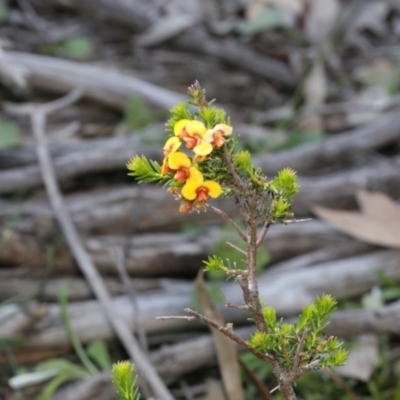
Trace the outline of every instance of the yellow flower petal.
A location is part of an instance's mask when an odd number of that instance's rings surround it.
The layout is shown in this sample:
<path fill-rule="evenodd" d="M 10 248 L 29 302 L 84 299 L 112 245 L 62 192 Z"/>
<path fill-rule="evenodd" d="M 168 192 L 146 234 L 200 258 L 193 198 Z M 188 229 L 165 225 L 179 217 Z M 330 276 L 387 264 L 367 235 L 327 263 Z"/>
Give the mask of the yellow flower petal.
<path fill-rule="evenodd" d="M 180 152 L 175 152 L 169 156 L 168 164 L 171 169 L 177 170 L 181 168 L 187 168 L 191 167 L 191 161 L 189 157 L 184 153 Z"/>
<path fill-rule="evenodd" d="M 190 121 L 186 119 L 181 119 L 183 120 L 179 120 L 176 124 L 175 122 L 174 129 L 174 133 L 177 137 L 180 134 L 187 124 Z"/>
<path fill-rule="evenodd" d="M 180 147 L 181 143 L 178 137 L 172 137 L 168 139 L 164 146 L 164 150 L 171 148 L 176 148 L 176 149 Z"/>
<path fill-rule="evenodd" d="M 196 155 L 203 156 L 210 154 L 212 152 L 213 148 L 212 144 L 202 140 L 198 145 L 193 148 L 193 150 Z"/>
<path fill-rule="evenodd" d="M 201 172 L 196 168 L 195 167 L 191 167 L 189 170 L 189 180 L 193 181 L 191 182 L 196 182 L 198 186 L 204 181 L 203 176 Z"/>
<path fill-rule="evenodd" d="M 205 133 L 207 130 L 203 123 L 200 121 L 196 120 L 192 120 L 188 122 L 185 128 L 187 132 L 191 137 L 198 136 L 202 137 Z"/>
<path fill-rule="evenodd" d="M 189 179 L 183 187 L 181 193 L 184 198 L 188 200 L 194 200 L 197 196 L 197 195 L 196 191 L 199 185 L 197 181 L 195 180 L 191 180 Z"/>
<path fill-rule="evenodd" d="M 202 184 L 202 185 L 206 187 L 209 190 L 208 193 L 209 196 L 215 198 L 219 197 L 222 193 L 222 189 L 220 185 L 217 182 L 213 181 L 207 181 Z"/>

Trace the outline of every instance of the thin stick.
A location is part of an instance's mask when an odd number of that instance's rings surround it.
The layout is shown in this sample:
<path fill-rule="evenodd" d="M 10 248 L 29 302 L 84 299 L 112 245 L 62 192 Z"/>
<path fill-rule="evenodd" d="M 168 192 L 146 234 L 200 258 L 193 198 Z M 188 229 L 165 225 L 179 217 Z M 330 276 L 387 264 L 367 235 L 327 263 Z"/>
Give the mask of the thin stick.
<path fill-rule="evenodd" d="M 258 238 L 256 244 L 257 248 L 259 247 L 264 240 L 269 228 L 271 224 L 270 221 L 266 221 Z"/>
<path fill-rule="evenodd" d="M 140 347 L 137 341 L 130 331 L 125 321 L 120 318 L 113 305 L 111 297 L 101 276 L 94 265 L 92 260 L 83 245 L 76 228 L 73 224 L 56 180 L 55 174 L 47 146 L 45 133 L 46 114 L 66 106 L 79 98 L 80 94 L 74 91 L 68 95 L 56 101 L 43 106 L 30 108 L 28 114 L 31 119 L 33 133 L 36 141 L 36 150 L 42 176 L 52 207 L 71 251 L 79 266 L 103 307 L 108 318 L 116 333 L 143 376 L 148 380 L 156 396 L 163 400 L 173 400 L 173 397 Z"/>
<path fill-rule="evenodd" d="M 218 208 L 214 206 L 211 206 L 211 209 L 219 215 L 228 222 L 245 242 L 246 242 L 247 238 L 245 234 L 231 218 L 224 212 Z"/>
<path fill-rule="evenodd" d="M 224 290 L 222 288 L 221 291 L 224 297 L 225 301 L 225 307 L 228 307 L 240 310 L 244 310 L 246 311 L 248 310 L 248 306 L 246 305 L 238 305 L 231 302 L 229 300 Z"/>
<path fill-rule="evenodd" d="M 245 255 L 247 255 L 247 253 L 243 250 L 238 247 L 230 242 L 227 241 L 226 244 L 239 252 Z"/>
<path fill-rule="evenodd" d="M 299 367 L 301 352 L 303 351 L 307 334 L 310 332 L 310 328 L 306 328 L 303 332 L 302 336 L 301 336 L 299 344 L 297 348 L 292 370 L 294 374 L 295 374 Z"/>
<path fill-rule="evenodd" d="M 241 346 L 246 349 L 259 358 L 270 361 L 272 360 L 272 356 L 267 353 L 263 354 L 259 353 L 252 348 L 246 341 L 234 333 L 230 326 L 226 327 L 222 326 L 205 316 L 189 308 L 185 308 L 184 311 L 202 322 L 207 325 L 217 330 L 237 343 Z"/>

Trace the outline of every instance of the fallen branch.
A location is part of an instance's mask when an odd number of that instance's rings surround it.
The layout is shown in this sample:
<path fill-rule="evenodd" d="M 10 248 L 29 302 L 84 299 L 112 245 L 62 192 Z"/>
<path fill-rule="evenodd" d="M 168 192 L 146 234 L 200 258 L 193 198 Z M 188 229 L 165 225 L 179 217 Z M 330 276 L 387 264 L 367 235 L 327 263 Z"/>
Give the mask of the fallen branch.
<path fill-rule="evenodd" d="M 400 253 L 395 251 L 377 251 L 370 254 L 313 266 L 295 271 L 289 271 L 271 276 L 266 273 L 260 277 L 260 296 L 266 303 L 276 308 L 279 315 L 290 317 L 300 312 L 304 305 L 313 301 L 315 297 L 323 293 L 330 293 L 339 300 L 360 295 L 381 283 L 376 273 L 380 271 L 396 281 L 400 281 L 400 272 L 398 268 Z M 193 322 L 189 324 L 184 320 L 174 320 L 158 321 L 155 317 L 165 315 L 182 315 L 182 310 L 191 303 L 192 284 L 188 282 L 169 284 L 166 289 L 138 295 L 138 306 L 143 317 L 143 325 L 147 334 L 194 329 L 200 326 Z M 71 322 L 80 340 L 85 344 L 95 339 L 110 339 L 113 335 L 113 331 L 105 318 L 100 305 L 97 301 L 73 302 L 69 307 Z M 55 347 L 64 347 L 68 345 L 68 338 L 62 323 L 59 305 L 48 305 L 48 316 L 44 318 L 30 331 L 30 335 L 26 338 L 26 348 L 46 348 L 50 342 Z M 132 304 L 127 296 L 113 298 L 113 307 L 130 328 L 134 328 L 134 312 Z M 246 322 L 247 314 L 236 309 L 220 307 L 220 311 L 225 319 L 237 324 Z M 232 303 L 240 304 L 242 300 L 239 288 L 229 283 L 221 282 L 221 286 Z M 391 323 L 389 317 L 385 326 L 397 329 L 399 318 Z"/>
<path fill-rule="evenodd" d="M 341 162 L 345 162 L 353 159 L 355 154 L 360 155 L 383 147 L 389 144 L 398 141 L 400 137 L 400 113 L 398 109 L 384 114 L 374 121 L 351 130 L 340 133 L 323 141 L 302 146 L 290 150 L 273 153 L 266 156 L 256 156 L 255 160 L 258 166 L 262 168 L 266 173 L 274 173 L 279 170 L 289 166 L 299 173 L 310 171 L 323 167 L 330 167 Z"/>
<path fill-rule="evenodd" d="M 210 228 L 195 234 L 189 235 L 182 233 L 157 233 L 143 234 L 129 240 L 129 251 L 127 255 L 127 271 L 134 276 L 182 276 L 193 277 L 197 272 L 207 254 L 211 254 L 216 243 L 226 239 L 218 228 Z M 271 228 L 266 246 L 273 262 L 311 252 L 320 249 L 327 249 L 357 242 L 338 232 L 326 224 L 317 221 L 313 221 L 302 224 L 276 225 Z M 2 229 L 6 245 L 0 251 L 0 262 L 7 264 L 22 264 L 29 268 L 45 266 L 45 252 L 48 245 L 45 241 L 54 237 L 55 231 L 51 225 L 37 230 L 35 236 L 34 232 L 25 234 L 4 225 Z M 99 271 L 105 274 L 116 274 L 115 263 L 115 256 L 117 251 L 125 246 L 126 240 L 122 235 L 95 236 L 91 235 L 84 240 L 85 247 L 94 261 Z M 76 271 L 76 265 L 68 249 L 64 246 L 59 246 L 54 256 L 55 272 L 71 272 Z M 38 231 L 42 234 L 43 239 L 37 236 Z M 23 228 L 22 220 L 19 228 Z M 365 250 L 373 248 L 369 246 Z M 39 227 L 43 225 L 33 225 Z"/>
<path fill-rule="evenodd" d="M 29 108 L 22 110 L 23 113 L 29 115 L 31 120 L 33 133 L 36 141 L 38 159 L 41 170 L 42 177 L 53 208 L 55 212 L 56 216 L 70 249 L 80 268 L 93 289 L 114 330 L 145 379 L 149 382 L 155 394 L 164 400 L 174 399 L 173 398 L 142 350 L 123 319 L 119 318 L 114 310 L 111 297 L 100 275 L 96 269 L 89 255 L 84 248 L 79 237 L 79 235 L 66 210 L 62 196 L 57 183 L 53 167 L 46 144 L 45 129 L 46 118 L 48 114 L 66 106 L 77 100 L 81 96 L 81 92 L 73 92 L 63 98 L 42 106 Z"/>

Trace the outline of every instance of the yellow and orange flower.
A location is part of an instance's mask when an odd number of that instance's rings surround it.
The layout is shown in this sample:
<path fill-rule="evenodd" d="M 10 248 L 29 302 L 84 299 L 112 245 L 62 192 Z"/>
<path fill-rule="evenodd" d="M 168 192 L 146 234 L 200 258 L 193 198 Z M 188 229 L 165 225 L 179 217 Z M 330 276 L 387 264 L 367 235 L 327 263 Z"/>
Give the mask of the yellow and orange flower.
<path fill-rule="evenodd" d="M 197 120 L 190 120 L 184 119 L 177 122 L 174 127 L 174 134 L 184 141 L 187 148 L 194 151 L 196 155 L 203 156 L 210 154 L 213 148 L 211 144 L 204 141 L 203 138 L 207 130 L 203 123 Z"/>
<path fill-rule="evenodd" d="M 164 160 L 161 168 L 161 172 L 163 175 L 169 172 L 170 172 L 170 170 L 168 164 L 168 158 L 178 150 L 181 145 L 181 143 L 178 137 L 172 137 L 168 139 L 163 148 Z"/>
<path fill-rule="evenodd" d="M 225 124 L 218 124 L 212 129 L 208 130 L 205 134 L 203 138 L 205 142 L 210 143 L 213 147 L 218 148 L 222 147 L 226 142 L 226 136 L 230 136 L 232 133 L 233 128 L 232 127 Z"/>
<path fill-rule="evenodd" d="M 169 156 L 168 161 L 168 166 L 171 170 L 176 171 L 174 178 L 177 182 L 183 182 L 187 180 L 190 176 L 190 168 L 192 165 L 190 158 L 185 154 L 181 152 L 177 151 Z"/>
<path fill-rule="evenodd" d="M 186 200 L 193 201 L 195 200 L 199 203 L 203 203 L 207 201 L 209 197 L 218 198 L 222 193 L 222 188 L 217 182 L 213 181 L 204 181 L 203 175 L 201 173 L 198 169 L 192 166 L 189 170 L 190 176 L 185 185 L 183 186 L 181 194 Z"/>

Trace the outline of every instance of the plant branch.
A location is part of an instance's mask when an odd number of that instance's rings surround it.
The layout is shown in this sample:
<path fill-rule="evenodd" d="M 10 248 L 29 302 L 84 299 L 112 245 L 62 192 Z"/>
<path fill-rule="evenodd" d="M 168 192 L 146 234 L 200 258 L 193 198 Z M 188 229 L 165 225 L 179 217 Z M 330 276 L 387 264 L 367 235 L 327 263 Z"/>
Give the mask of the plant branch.
<path fill-rule="evenodd" d="M 305 343 L 306 337 L 310 331 L 310 328 L 306 328 L 303 332 L 301 337 L 300 340 L 299 344 L 297 348 L 295 357 L 292 369 L 292 373 L 295 374 L 299 367 L 300 361 L 301 352 L 303 351 Z"/>
<path fill-rule="evenodd" d="M 215 322 L 207 317 L 189 308 L 185 308 L 184 311 L 197 319 L 207 325 L 217 330 L 234 341 L 238 344 L 258 357 L 266 361 L 272 361 L 272 356 L 267 353 L 263 354 L 256 351 L 243 339 L 234 333 L 232 329 L 228 326 L 229 327 L 224 327 Z"/>
<path fill-rule="evenodd" d="M 247 239 L 245 234 L 239 227 L 225 212 L 214 206 L 211 206 L 211 209 L 216 213 L 219 215 L 230 224 L 242 239 L 244 241 L 248 240 Z"/>
<path fill-rule="evenodd" d="M 227 241 L 226 244 L 232 248 L 236 250 L 242 254 L 244 255 L 248 255 L 247 254 L 244 250 L 241 249 L 237 246 L 232 243 Z"/>
<path fill-rule="evenodd" d="M 261 245 L 264 240 L 269 228 L 271 225 L 270 220 L 266 221 L 258 238 L 256 244 L 257 248 Z"/>

